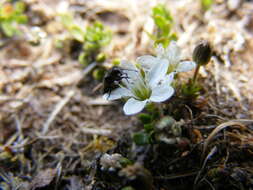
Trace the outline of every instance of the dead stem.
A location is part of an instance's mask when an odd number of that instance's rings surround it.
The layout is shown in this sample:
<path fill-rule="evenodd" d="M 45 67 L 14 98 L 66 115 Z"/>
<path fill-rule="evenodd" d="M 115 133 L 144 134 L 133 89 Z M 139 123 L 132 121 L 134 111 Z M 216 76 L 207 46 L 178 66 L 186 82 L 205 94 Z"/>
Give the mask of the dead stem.
<path fill-rule="evenodd" d="M 240 128 L 244 128 L 244 129 L 246 128 L 244 124 L 242 123 L 245 122 L 249 123 L 253 122 L 253 120 L 244 120 L 240 119 L 242 120 L 232 120 L 221 124 L 214 129 L 209 135 L 205 141 L 203 146 L 202 159 L 203 160 L 208 146 L 213 139 L 217 134 L 218 133 L 222 130 L 228 127 L 232 127 L 239 126 Z"/>
<path fill-rule="evenodd" d="M 60 101 L 56 104 L 55 108 L 51 113 L 49 117 L 43 126 L 41 134 L 44 135 L 47 133 L 51 124 L 55 119 L 56 117 L 67 103 L 68 103 L 73 96 L 74 96 L 75 92 L 76 91 L 72 90 L 70 91 L 69 91 L 67 95 Z"/>

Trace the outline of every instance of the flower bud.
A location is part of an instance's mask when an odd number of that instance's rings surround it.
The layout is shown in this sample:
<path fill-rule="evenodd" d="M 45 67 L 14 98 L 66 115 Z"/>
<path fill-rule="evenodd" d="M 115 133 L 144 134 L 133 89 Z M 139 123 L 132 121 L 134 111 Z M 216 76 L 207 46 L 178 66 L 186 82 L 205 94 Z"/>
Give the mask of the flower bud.
<path fill-rule="evenodd" d="M 209 62 L 212 55 L 212 50 L 210 45 L 209 42 L 205 41 L 201 41 L 195 48 L 193 52 L 193 59 L 197 64 L 201 65 L 205 65 Z"/>
<path fill-rule="evenodd" d="M 96 58 L 96 61 L 99 63 L 103 63 L 106 59 L 106 54 L 104 53 L 99 53 Z"/>
<path fill-rule="evenodd" d="M 98 68 L 96 69 L 92 72 L 92 74 L 93 78 L 99 81 L 102 81 L 105 75 L 106 70 L 103 68 Z"/>

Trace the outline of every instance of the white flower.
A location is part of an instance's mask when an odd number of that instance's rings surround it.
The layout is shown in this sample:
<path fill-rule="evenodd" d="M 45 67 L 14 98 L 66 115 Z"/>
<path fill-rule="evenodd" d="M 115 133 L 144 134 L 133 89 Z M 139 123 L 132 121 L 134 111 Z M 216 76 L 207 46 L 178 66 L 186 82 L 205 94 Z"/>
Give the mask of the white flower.
<path fill-rule="evenodd" d="M 109 100 L 113 100 L 118 99 L 123 97 L 127 97 L 129 98 L 125 104 L 123 108 L 126 115 L 130 115 L 135 114 L 141 111 L 145 106 L 149 102 L 162 102 L 170 98 L 174 94 L 174 89 L 170 85 L 174 77 L 174 73 L 167 75 L 167 69 L 169 64 L 166 59 L 160 59 L 160 61 L 155 64 L 151 69 L 147 70 L 127 62 L 122 62 L 121 66 L 128 77 L 127 79 L 122 79 L 122 83 L 121 87 L 116 89 L 109 94 L 105 94 L 104 97 Z"/>
<path fill-rule="evenodd" d="M 141 66 L 149 70 L 150 69 L 159 62 L 160 62 L 161 59 L 165 59 L 168 60 L 169 64 L 167 72 L 169 73 L 174 72 L 184 72 L 189 71 L 195 68 L 196 67 L 196 63 L 191 61 L 180 61 L 181 59 L 181 53 L 180 49 L 177 45 L 175 41 L 171 41 L 169 46 L 167 48 L 163 48 L 162 44 L 159 44 L 156 49 L 156 51 L 157 57 L 156 57 L 149 55 L 145 55 L 138 58 L 137 57 L 137 61 L 141 64 Z"/>

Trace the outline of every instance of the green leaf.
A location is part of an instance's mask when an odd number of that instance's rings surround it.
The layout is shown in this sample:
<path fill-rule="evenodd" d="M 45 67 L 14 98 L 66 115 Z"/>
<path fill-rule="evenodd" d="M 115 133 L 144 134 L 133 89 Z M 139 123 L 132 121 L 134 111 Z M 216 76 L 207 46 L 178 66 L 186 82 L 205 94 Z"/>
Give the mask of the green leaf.
<path fill-rule="evenodd" d="M 79 55 L 78 59 L 79 63 L 84 65 L 87 66 L 89 64 L 87 58 L 87 54 L 84 52 L 83 52 Z"/>
<path fill-rule="evenodd" d="M 155 41 L 156 40 L 156 36 L 146 31 L 144 31 L 149 37 L 151 39 Z"/>
<path fill-rule="evenodd" d="M 119 160 L 119 161 L 122 166 L 123 167 L 127 167 L 125 166 L 129 165 L 133 164 L 133 162 L 127 158 L 124 158 L 124 157 Z"/>
<path fill-rule="evenodd" d="M 25 4 L 24 3 L 19 1 L 20 2 L 16 2 L 15 5 L 15 9 L 16 13 L 22 14 L 25 10 Z"/>
<path fill-rule="evenodd" d="M 159 15 L 155 15 L 157 16 L 154 16 L 154 19 L 155 23 L 158 27 L 159 28 L 161 29 L 165 27 L 167 23 L 167 22 L 165 18 Z"/>
<path fill-rule="evenodd" d="M 140 133 L 135 133 L 133 137 L 133 142 L 134 140 L 135 144 L 140 145 L 145 145 L 149 144 L 150 140 L 149 141 L 150 137 L 149 134 L 142 132 L 138 132 Z"/>
<path fill-rule="evenodd" d="M 24 14 L 23 13 L 25 9 L 25 4 L 22 2 L 17 2 L 13 5 L 9 3 L 8 3 L 0 5 L 0 18 L 1 28 L 3 32 L 7 37 L 11 37 L 16 34 L 21 34 L 21 33 L 18 28 L 18 24 L 22 24 L 27 22 L 27 16 Z"/>
<path fill-rule="evenodd" d="M 173 19 L 169 11 L 169 10 L 166 9 L 165 5 L 161 4 L 159 4 L 153 8 L 153 16 L 161 15 L 159 16 L 163 17 L 168 21 L 172 22 L 173 20 Z"/>
<path fill-rule="evenodd" d="M 74 25 L 70 28 L 70 32 L 71 34 L 77 41 L 82 42 L 84 41 L 84 32 L 79 26 L 75 25 Z"/>
<path fill-rule="evenodd" d="M 73 19 L 72 15 L 68 14 L 60 14 L 60 18 L 61 22 L 64 26 L 65 27 L 68 29 L 69 29 L 73 26 L 71 25 L 74 25 Z"/>
<path fill-rule="evenodd" d="M 202 88 L 199 84 L 195 83 L 191 80 L 189 80 L 189 82 L 182 85 L 181 90 L 182 94 L 185 96 L 195 98 L 199 96 L 197 95 L 199 95 Z"/>
<path fill-rule="evenodd" d="M 153 12 L 152 16 L 155 23 L 158 29 L 157 28 L 156 36 L 154 37 L 150 35 L 148 36 L 155 41 L 155 45 L 159 44 L 159 43 L 163 44 L 164 47 L 167 47 L 169 44 L 171 40 L 171 30 L 173 22 L 173 19 L 169 11 L 169 10 L 166 9 L 165 5 L 159 4 L 153 8 Z"/>
<path fill-rule="evenodd" d="M 109 30 L 105 29 L 102 23 L 96 22 L 94 24 L 87 27 L 84 39 L 85 44 L 84 45 L 84 50 L 90 52 L 95 53 L 95 54 L 99 52 L 102 47 L 110 43 L 111 39 L 112 38 L 111 33 Z"/>
<path fill-rule="evenodd" d="M 156 108 L 157 108 L 153 102 L 149 102 L 146 106 L 146 110 L 150 113 L 152 113 L 156 112 Z"/>
<path fill-rule="evenodd" d="M 144 124 L 144 130 L 148 133 L 152 131 L 153 131 L 154 127 L 154 125 L 150 123 L 148 124 Z"/>
<path fill-rule="evenodd" d="M 148 114 L 142 113 L 138 115 L 139 120 L 144 124 L 147 124 L 152 122 L 152 116 Z"/>
<path fill-rule="evenodd" d="M 170 41 L 168 37 L 160 37 L 162 38 L 158 38 L 155 42 L 156 45 L 161 44 L 162 44 L 165 49 L 168 45 L 169 44 L 169 40 Z"/>
<path fill-rule="evenodd" d="M 16 33 L 18 33 L 17 29 L 15 29 L 12 25 L 12 23 L 8 22 L 3 22 L 2 24 L 1 22 L 1 27 L 3 31 L 6 36 L 11 37 Z"/>
<path fill-rule="evenodd" d="M 27 23 L 27 16 L 25 15 L 21 15 L 17 17 L 16 17 L 15 21 L 18 23 L 22 24 Z"/>

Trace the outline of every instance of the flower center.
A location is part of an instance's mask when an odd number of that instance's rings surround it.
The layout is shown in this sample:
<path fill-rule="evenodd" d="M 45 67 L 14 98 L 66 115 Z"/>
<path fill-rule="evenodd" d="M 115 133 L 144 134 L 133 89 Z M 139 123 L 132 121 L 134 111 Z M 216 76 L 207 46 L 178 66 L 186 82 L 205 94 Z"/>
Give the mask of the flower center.
<path fill-rule="evenodd" d="M 168 74 L 175 71 L 178 65 L 179 64 L 169 64 L 168 71 L 167 69 L 167 74 Z"/>
<path fill-rule="evenodd" d="M 143 101 L 150 98 L 151 94 L 151 88 L 144 82 L 146 81 L 141 80 L 137 82 L 136 83 L 131 90 L 132 90 L 132 92 L 138 100 Z"/>

